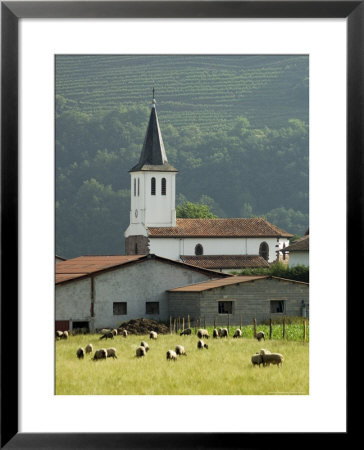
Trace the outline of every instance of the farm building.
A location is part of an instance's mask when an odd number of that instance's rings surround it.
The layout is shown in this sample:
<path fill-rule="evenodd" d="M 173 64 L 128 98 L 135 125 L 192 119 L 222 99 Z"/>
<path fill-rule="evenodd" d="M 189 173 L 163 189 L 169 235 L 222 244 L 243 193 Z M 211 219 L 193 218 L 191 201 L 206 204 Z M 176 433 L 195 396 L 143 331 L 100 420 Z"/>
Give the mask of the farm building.
<path fill-rule="evenodd" d="M 213 280 L 176 288 L 168 290 L 168 305 L 170 315 L 174 317 L 185 317 L 189 315 L 194 319 L 199 318 L 209 324 L 213 324 L 216 320 L 216 326 L 226 326 L 228 322 L 232 325 L 249 324 L 256 318 L 258 323 L 267 319 L 288 316 L 308 316 L 309 298 L 309 284 L 270 276 L 235 276 L 227 278 Z"/>
<path fill-rule="evenodd" d="M 166 291 L 177 286 L 183 286 L 204 281 L 229 277 L 229 275 L 200 268 L 154 255 L 86 256 L 75 258 L 60 262 L 55 265 L 55 311 L 56 329 L 63 330 L 78 328 L 85 328 L 92 332 L 96 329 L 107 327 L 117 327 L 121 323 L 130 319 L 144 317 L 156 320 L 166 320 L 169 316 Z"/>
<path fill-rule="evenodd" d="M 156 102 L 153 98 L 150 117 L 139 161 L 130 171 L 131 179 L 131 199 L 130 224 L 124 234 L 126 255 L 154 253 L 173 260 L 187 261 L 195 265 L 214 270 L 231 270 L 266 266 L 280 257 L 277 251 L 288 245 L 291 234 L 279 228 L 262 218 L 192 219 L 176 218 L 175 202 L 177 169 L 169 164 L 164 146 L 156 110 Z"/>
<path fill-rule="evenodd" d="M 283 254 L 283 258 L 286 258 L 287 253 L 289 256 L 288 266 L 291 267 L 299 265 L 309 266 L 309 235 L 307 231 L 304 237 L 294 242 L 278 252 Z"/>

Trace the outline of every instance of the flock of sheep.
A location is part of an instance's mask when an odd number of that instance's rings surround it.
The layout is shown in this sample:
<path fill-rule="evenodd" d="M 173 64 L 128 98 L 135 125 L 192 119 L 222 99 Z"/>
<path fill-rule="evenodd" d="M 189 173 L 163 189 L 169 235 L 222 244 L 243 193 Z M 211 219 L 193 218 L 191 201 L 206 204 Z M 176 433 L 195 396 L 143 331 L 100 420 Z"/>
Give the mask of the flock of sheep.
<path fill-rule="evenodd" d="M 272 353 L 268 350 L 262 348 L 259 353 L 252 355 L 251 360 L 253 366 L 268 366 L 271 364 L 281 366 L 284 359 L 280 353 Z M 102 348 L 95 351 L 92 360 L 106 359 L 110 357 L 117 358 L 116 350 L 113 346 L 109 348 Z M 111 330 L 105 329 L 101 330 L 102 336 L 98 339 L 114 339 L 114 336 L 120 335 L 126 338 L 128 334 L 127 330 L 118 328 Z M 174 350 L 170 349 L 166 353 L 166 359 L 169 360 L 177 361 L 179 355 L 188 356 L 183 345 L 177 345 Z M 208 345 L 202 339 L 209 339 L 209 332 L 205 329 L 198 329 L 197 334 L 198 339 L 197 346 L 198 349 L 208 349 Z M 86 354 L 92 354 L 93 350 L 92 344 L 88 344 L 85 348 L 81 347 L 77 349 L 76 353 L 77 359 L 83 359 Z M 140 358 L 145 356 L 149 350 L 149 344 L 143 340 L 136 350 L 136 357 Z M 228 338 L 228 328 L 213 329 L 213 338 Z M 70 334 L 66 331 L 56 331 L 56 339 L 67 339 Z M 265 335 L 263 331 L 258 331 L 255 336 L 258 341 L 265 340 Z M 180 336 L 193 334 L 191 328 L 186 328 L 180 334 Z M 157 332 L 151 331 L 148 337 L 152 340 L 156 340 L 158 336 Z M 242 337 L 242 333 L 240 329 L 236 329 L 233 338 L 238 338 Z"/>

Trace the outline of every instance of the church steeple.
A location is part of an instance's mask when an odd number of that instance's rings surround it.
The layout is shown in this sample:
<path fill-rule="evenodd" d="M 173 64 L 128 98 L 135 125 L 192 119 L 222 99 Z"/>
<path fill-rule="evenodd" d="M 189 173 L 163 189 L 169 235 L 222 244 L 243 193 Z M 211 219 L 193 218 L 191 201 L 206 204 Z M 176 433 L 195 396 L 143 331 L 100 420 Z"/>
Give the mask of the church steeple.
<path fill-rule="evenodd" d="M 153 96 L 150 116 L 148 125 L 141 154 L 139 161 L 129 172 L 144 171 L 159 171 L 178 172 L 175 168 L 168 163 L 161 132 L 160 130 L 156 108 L 156 101 L 154 97 L 154 86 L 153 88 Z"/>

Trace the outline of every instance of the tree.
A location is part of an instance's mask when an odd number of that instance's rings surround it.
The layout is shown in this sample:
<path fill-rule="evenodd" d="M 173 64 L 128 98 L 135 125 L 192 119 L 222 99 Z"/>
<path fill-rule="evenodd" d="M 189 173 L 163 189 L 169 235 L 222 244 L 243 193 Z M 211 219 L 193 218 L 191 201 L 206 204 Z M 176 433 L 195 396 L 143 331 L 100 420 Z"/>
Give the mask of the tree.
<path fill-rule="evenodd" d="M 176 208 L 176 216 L 179 218 L 201 218 L 210 219 L 217 218 L 216 214 L 211 213 L 209 207 L 206 205 L 198 203 L 193 203 L 188 201 L 183 203 Z"/>

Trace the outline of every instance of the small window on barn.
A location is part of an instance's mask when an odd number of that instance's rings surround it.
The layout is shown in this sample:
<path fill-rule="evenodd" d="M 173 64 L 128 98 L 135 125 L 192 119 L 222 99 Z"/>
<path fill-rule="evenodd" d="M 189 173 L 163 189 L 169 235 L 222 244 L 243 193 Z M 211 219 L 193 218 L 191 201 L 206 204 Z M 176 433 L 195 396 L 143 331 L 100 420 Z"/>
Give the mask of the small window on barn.
<path fill-rule="evenodd" d="M 159 314 L 159 302 L 146 302 L 146 314 Z"/>
<path fill-rule="evenodd" d="M 270 312 L 274 314 L 277 313 L 284 313 L 285 308 L 283 307 L 285 306 L 284 303 L 286 303 L 282 300 L 274 300 L 270 301 Z"/>
<path fill-rule="evenodd" d="M 195 247 L 195 255 L 200 256 L 198 255 L 203 255 L 203 246 L 201 244 L 197 244 Z"/>
<path fill-rule="evenodd" d="M 218 304 L 218 313 L 221 314 L 232 314 L 232 301 L 219 301 Z"/>
<path fill-rule="evenodd" d="M 125 302 L 114 302 L 113 305 L 113 315 L 126 315 L 127 313 L 127 303 Z"/>
<path fill-rule="evenodd" d="M 259 255 L 263 257 L 267 262 L 269 258 L 269 247 L 267 243 L 266 242 L 262 242 L 260 245 L 259 250 Z"/>
<path fill-rule="evenodd" d="M 161 183 L 161 195 L 166 195 L 166 178 L 162 178 Z"/>
<path fill-rule="evenodd" d="M 151 182 L 151 195 L 156 195 L 156 181 L 155 177 L 152 177 Z"/>

